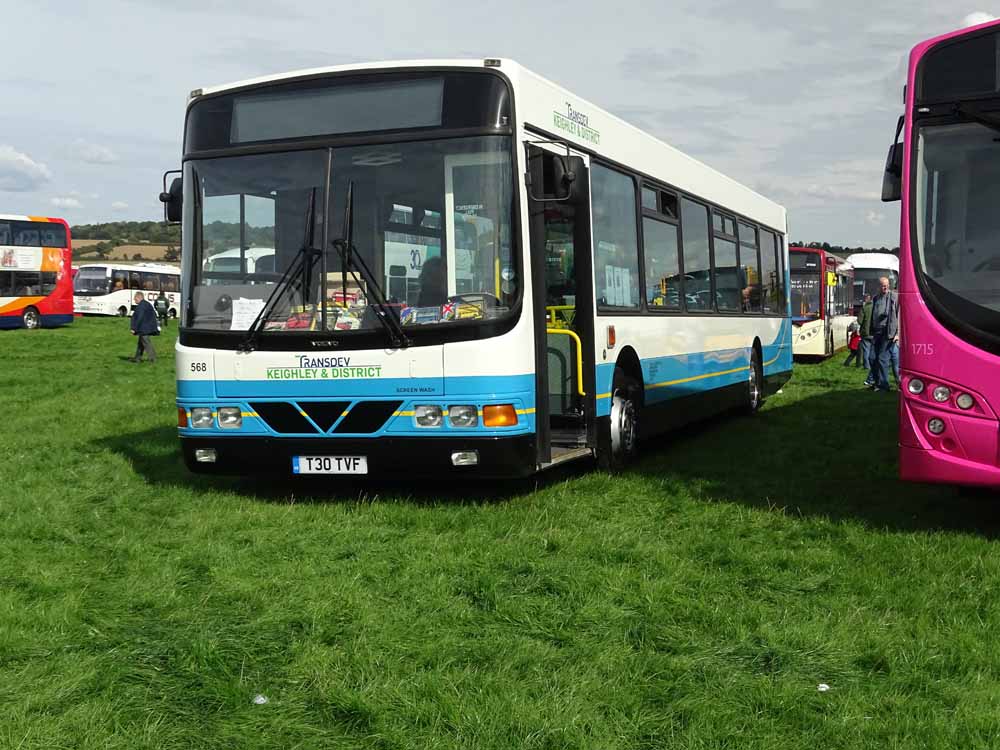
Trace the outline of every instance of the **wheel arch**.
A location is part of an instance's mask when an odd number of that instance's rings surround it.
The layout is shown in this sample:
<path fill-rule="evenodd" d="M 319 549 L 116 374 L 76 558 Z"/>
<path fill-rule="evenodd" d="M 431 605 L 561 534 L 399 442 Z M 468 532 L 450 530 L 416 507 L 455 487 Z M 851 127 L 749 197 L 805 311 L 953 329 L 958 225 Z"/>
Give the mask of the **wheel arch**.
<path fill-rule="evenodd" d="M 644 406 L 644 396 L 645 390 L 641 362 L 636 351 L 630 346 L 624 346 L 620 352 L 616 361 L 616 369 L 620 369 L 629 377 L 639 384 L 639 389 L 636 395 L 640 407 Z"/>

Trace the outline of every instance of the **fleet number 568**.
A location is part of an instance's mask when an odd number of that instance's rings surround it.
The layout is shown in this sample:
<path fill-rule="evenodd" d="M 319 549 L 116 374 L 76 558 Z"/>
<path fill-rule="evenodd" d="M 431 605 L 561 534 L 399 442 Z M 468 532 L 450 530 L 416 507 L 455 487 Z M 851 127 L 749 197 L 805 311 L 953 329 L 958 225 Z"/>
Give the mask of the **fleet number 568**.
<path fill-rule="evenodd" d="M 207 363 L 203 362 L 192 362 L 190 365 L 190 372 L 207 372 Z"/>

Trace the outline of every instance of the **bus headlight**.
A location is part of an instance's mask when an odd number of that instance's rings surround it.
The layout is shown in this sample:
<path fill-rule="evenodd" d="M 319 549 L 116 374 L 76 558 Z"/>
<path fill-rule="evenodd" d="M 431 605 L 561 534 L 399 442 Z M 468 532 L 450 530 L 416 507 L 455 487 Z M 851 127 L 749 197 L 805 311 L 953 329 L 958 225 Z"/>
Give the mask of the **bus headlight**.
<path fill-rule="evenodd" d="M 917 378 L 912 378 L 908 384 L 908 388 L 909 392 L 913 394 L 918 395 L 924 391 L 925 387 L 924 383 L 921 379 Z"/>
<path fill-rule="evenodd" d="M 930 432 L 935 435 L 941 435 L 945 430 L 945 423 L 942 419 L 936 418 L 932 418 L 927 422 L 927 427 Z"/>
<path fill-rule="evenodd" d="M 199 407 L 191 408 L 190 415 L 190 423 L 193 428 L 212 428 L 214 421 L 211 408 Z"/>
<path fill-rule="evenodd" d="M 956 400 L 957 405 L 960 409 L 967 410 L 972 408 L 975 402 L 973 396 L 967 393 L 961 393 Z"/>
<path fill-rule="evenodd" d="M 416 405 L 414 409 L 414 419 L 418 427 L 441 427 L 443 419 L 443 411 L 441 407 L 436 405 Z"/>
<path fill-rule="evenodd" d="M 239 429 L 242 425 L 242 414 L 241 407 L 226 406 L 219 408 L 217 413 L 220 427 L 226 429 Z"/>
<path fill-rule="evenodd" d="M 476 406 L 472 405 L 454 405 L 449 407 L 448 411 L 449 415 L 449 422 L 452 427 L 463 428 L 474 427 L 478 425 L 478 411 Z"/>
<path fill-rule="evenodd" d="M 946 386 L 938 386 L 933 389 L 932 395 L 935 401 L 942 403 L 947 402 L 950 398 L 951 394 L 950 389 Z"/>

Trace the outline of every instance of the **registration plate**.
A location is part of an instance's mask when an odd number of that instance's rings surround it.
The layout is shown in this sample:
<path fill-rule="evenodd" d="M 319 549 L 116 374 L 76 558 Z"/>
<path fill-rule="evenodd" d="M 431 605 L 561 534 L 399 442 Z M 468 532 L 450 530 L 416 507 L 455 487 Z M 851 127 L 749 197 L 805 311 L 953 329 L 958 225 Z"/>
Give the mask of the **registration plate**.
<path fill-rule="evenodd" d="M 367 456 L 292 456 L 293 473 L 298 474 L 368 474 Z"/>

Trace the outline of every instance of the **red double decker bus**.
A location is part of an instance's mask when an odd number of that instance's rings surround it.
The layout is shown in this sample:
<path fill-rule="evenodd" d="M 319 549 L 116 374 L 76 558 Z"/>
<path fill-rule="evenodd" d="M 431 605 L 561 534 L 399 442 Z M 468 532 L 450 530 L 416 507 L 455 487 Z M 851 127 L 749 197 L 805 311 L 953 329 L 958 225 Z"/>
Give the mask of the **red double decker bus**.
<path fill-rule="evenodd" d="M 73 289 L 71 259 L 71 235 L 69 227 L 63 219 L 0 214 L 0 328 L 36 328 L 63 325 L 73 321 Z"/>

